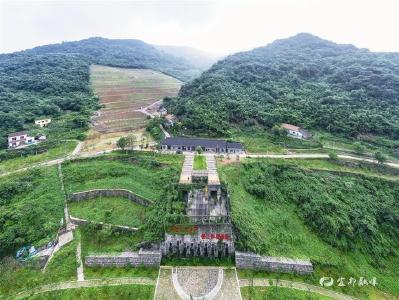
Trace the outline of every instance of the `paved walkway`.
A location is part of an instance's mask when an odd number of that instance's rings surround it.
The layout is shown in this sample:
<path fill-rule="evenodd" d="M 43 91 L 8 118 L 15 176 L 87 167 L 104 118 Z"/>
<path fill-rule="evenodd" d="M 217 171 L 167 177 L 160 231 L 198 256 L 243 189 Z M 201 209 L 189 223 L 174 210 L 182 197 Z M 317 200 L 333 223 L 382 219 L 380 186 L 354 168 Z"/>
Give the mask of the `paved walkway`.
<path fill-rule="evenodd" d="M 77 280 L 80 281 L 84 281 L 84 274 L 83 263 L 81 257 L 81 243 L 79 242 L 77 246 L 76 255 L 78 263 L 79 264 L 77 270 Z"/>
<path fill-rule="evenodd" d="M 262 278 L 253 278 L 253 286 L 264 287 L 273 286 L 286 288 L 290 288 L 319 294 L 325 296 L 340 300 L 357 300 L 357 298 L 338 292 L 324 288 L 314 285 L 306 284 L 308 283 L 290 281 L 286 280 L 281 280 Z M 239 282 L 240 287 L 247 287 L 252 286 L 250 279 L 240 279 Z"/>
<path fill-rule="evenodd" d="M 77 145 L 73 151 L 70 155 L 71 156 L 75 156 L 79 155 L 80 152 L 84 144 L 84 142 L 83 141 L 79 141 Z"/>
<path fill-rule="evenodd" d="M 154 297 L 154 299 L 165 300 L 175 300 L 179 299 L 188 300 L 192 299 L 215 300 L 242 300 L 239 285 L 235 268 L 211 267 L 177 267 L 161 266 Z"/>
<path fill-rule="evenodd" d="M 14 297 L 17 299 L 21 299 L 36 294 L 60 290 L 81 288 L 85 288 L 107 286 L 132 285 L 155 285 L 155 280 L 149 278 L 143 277 L 129 277 L 125 278 L 121 278 L 99 279 L 94 279 L 79 281 L 61 282 L 59 283 L 46 285 L 31 289 L 32 290 L 21 292 Z"/>
<path fill-rule="evenodd" d="M 208 176 L 208 184 L 216 185 L 220 185 L 220 182 L 218 174 L 216 165 L 215 156 L 212 154 L 205 154 L 207 166 Z"/>
<path fill-rule="evenodd" d="M 179 183 L 182 184 L 190 184 L 192 181 L 192 175 L 194 159 L 194 153 L 185 153 L 185 158 L 183 164 L 182 170 Z"/>

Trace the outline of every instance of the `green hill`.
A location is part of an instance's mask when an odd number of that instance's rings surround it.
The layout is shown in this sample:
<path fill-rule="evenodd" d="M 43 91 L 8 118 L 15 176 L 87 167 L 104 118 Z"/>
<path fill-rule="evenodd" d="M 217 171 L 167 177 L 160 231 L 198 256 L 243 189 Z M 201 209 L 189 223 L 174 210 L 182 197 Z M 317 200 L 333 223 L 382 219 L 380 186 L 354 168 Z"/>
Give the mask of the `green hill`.
<path fill-rule="evenodd" d="M 287 39 L 278 40 L 264 47 L 257 48 L 251 51 L 234 54 L 218 62 L 198 78 L 183 86 L 177 99 L 169 100 L 168 107 L 178 115 L 182 121 L 182 128 L 187 128 L 188 133 L 205 133 L 219 135 L 226 135 L 231 124 L 245 125 L 258 124 L 270 128 L 276 123 L 287 122 L 308 128 L 324 130 L 349 136 L 369 133 L 399 138 L 399 53 L 375 53 L 349 45 L 340 45 L 308 34 L 302 33 Z"/>
<path fill-rule="evenodd" d="M 47 45 L 38 47 L 21 52 L 31 54 L 47 54 L 52 53 L 73 54 L 77 54 L 91 63 L 116 67 L 137 68 L 151 69 L 159 71 L 177 78 L 183 81 L 190 80 L 199 73 L 198 69 L 187 61 L 182 61 L 182 58 L 177 57 L 160 50 L 155 47 L 140 40 L 132 39 L 109 39 L 98 37 L 84 39 L 84 40 Z"/>
<path fill-rule="evenodd" d="M 83 138 L 93 110 L 98 108 L 98 100 L 93 94 L 90 87 L 90 64 L 99 64 L 111 66 L 131 68 L 145 68 L 157 70 L 182 80 L 187 80 L 198 74 L 198 69 L 182 59 L 165 53 L 148 44 L 138 40 L 113 40 L 101 38 L 91 38 L 85 40 L 37 47 L 32 49 L 14 53 L 0 55 L 0 148 L 6 148 L 6 138 L 8 133 L 25 129 L 36 129 L 31 126 L 35 118 L 46 116 L 52 117 L 53 121 L 43 133 L 48 134 L 50 138 Z"/>

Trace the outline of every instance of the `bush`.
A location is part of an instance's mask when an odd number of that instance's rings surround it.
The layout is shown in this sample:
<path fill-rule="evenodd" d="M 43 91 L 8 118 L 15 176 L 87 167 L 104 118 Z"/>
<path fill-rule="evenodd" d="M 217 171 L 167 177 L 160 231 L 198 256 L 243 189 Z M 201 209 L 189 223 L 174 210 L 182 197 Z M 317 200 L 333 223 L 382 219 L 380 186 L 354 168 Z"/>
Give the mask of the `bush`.
<path fill-rule="evenodd" d="M 382 164 L 383 163 L 387 160 L 386 156 L 382 153 L 380 152 L 376 152 L 375 154 L 375 158 L 378 162 L 378 163 Z"/>
<path fill-rule="evenodd" d="M 354 145 L 354 147 L 355 153 L 361 155 L 365 153 L 366 149 L 366 147 L 359 142 L 355 142 Z"/>
<path fill-rule="evenodd" d="M 330 151 L 328 155 L 330 156 L 328 157 L 332 160 L 336 160 L 334 161 L 338 160 L 338 156 L 336 152 L 332 151 Z"/>

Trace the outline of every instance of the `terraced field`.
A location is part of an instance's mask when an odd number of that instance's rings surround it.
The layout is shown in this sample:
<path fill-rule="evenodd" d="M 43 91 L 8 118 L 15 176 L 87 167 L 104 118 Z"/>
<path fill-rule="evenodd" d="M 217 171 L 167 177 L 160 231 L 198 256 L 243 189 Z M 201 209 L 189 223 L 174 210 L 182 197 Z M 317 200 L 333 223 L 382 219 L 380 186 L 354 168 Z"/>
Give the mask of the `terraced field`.
<path fill-rule="evenodd" d="M 104 106 L 93 119 L 93 127 L 88 136 L 85 146 L 85 151 L 100 151 L 114 148 L 117 139 L 130 133 L 138 134 L 138 140 L 142 134 L 142 129 L 146 126 L 147 116 L 136 110 L 149 105 L 167 96 L 176 96 L 180 88 L 181 84 L 179 80 L 156 71 L 145 69 L 130 69 L 116 68 L 97 65 L 91 66 L 91 83 L 95 94 L 99 96 L 100 102 Z"/>

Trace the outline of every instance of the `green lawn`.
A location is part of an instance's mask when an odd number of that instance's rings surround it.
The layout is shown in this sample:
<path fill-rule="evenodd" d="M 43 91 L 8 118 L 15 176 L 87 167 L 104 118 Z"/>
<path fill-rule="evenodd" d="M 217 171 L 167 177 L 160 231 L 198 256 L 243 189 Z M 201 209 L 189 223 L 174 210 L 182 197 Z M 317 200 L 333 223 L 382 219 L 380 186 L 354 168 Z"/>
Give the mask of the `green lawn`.
<path fill-rule="evenodd" d="M 266 300 L 268 299 L 279 300 L 329 300 L 334 298 L 327 297 L 316 293 L 287 288 L 275 287 L 245 287 L 241 288 L 241 292 L 243 300 Z"/>
<path fill-rule="evenodd" d="M 78 192 L 92 189 L 107 188 L 122 188 L 127 189 L 138 195 L 151 200 L 155 200 L 159 198 L 166 182 L 170 181 L 171 178 L 176 177 L 176 182 L 179 174 L 183 159 L 182 155 L 158 155 L 151 153 L 147 153 L 131 152 L 127 154 L 120 152 L 109 154 L 98 158 L 77 160 L 63 164 L 63 171 L 65 186 L 67 192 Z"/>
<path fill-rule="evenodd" d="M 155 286 L 141 285 L 124 285 L 120 286 L 109 286 L 88 288 L 72 289 L 49 292 L 40 294 L 26 298 L 31 300 L 35 299 L 48 300 L 52 299 L 57 300 L 73 300 L 77 299 L 84 300 L 100 299 L 101 300 L 118 299 L 123 300 L 127 299 L 148 300 L 153 299 L 153 295 L 155 290 Z"/>
<path fill-rule="evenodd" d="M 47 152 L 36 155 L 31 155 L 24 157 L 16 158 L 7 160 L 3 162 L 0 162 L 0 174 L 8 172 L 27 167 L 31 167 L 32 165 L 51 160 L 64 157 L 71 153 L 75 148 L 78 142 L 74 141 L 64 141 L 60 146 L 53 148 L 49 149 Z"/>
<path fill-rule="evenodd" d="M 196 170 L 207 170 L 206 157 L 202 155 L 196 155 L 194 156 L 194 160 L 193 169 Z"/>
<path fill-rule="evenodd" d="M 64 195 L 61 189 L 56 166 L 44 168 L 35 169 L 3 177 L 0 178 L 0 258 L 4 255 L 15 255 L 15 251 L 22 246 L 34 245 L 36 247 L 42 246 L 54 239 L 61 225 L 60 223 L 63 218 L 64 199 Z"/>
<path fill-rule="evenodd" d="M 329 227 L 325 228 L 323 237 L 306 223 L 304 217 L 307 213 L 311 216 L 316 207 L 308 206 L 304 212 L 301 206 L 287 200 L 293 196 L 286 192 L 295 193 L 289 187 L 295 188 L 300 192 L 303 188 L 301 181 L 305 177 L 311 190 L 314 183 L 314 194 L 303 195 L 303 202 L 309 197 L 324 197 L 318 190 L 323 188 L 332 196 L 345 199 L 345 195 L 352 196 L 359 193 L 359 184 L 365 184 L 377 194 L 382 205 L 392 191 L 386 188 L 391 184 L 381 181 L 372 182 L 379 179 L 356 179 L 356 177 L 336 177 L 336 175 L 315 171 L 308 171 L 309 176 L 301 177 L 300 173 L 294 176 L 281 169 L 276 168 L 275 175 L 264 188 L 255 181 L 250 181 L 251 176 L 255 171 L 251 169 L 246 170 L 242 163 L 220 166 L 219 172 L 223 181 L 228 183 L 231 199 L 232 219 L 239 237 L 236 243 L 237 249 L 246 251 L 250 250 L 261 254 L 275 256 L 284 256 L 296 258 L 310 258 L 316 270 L 312 276 L 305 276 L 283 275 L 282 278 L 291 276 L 295 280 L 301 280 L 317 285 L 321 276 L 328 276 L 336 279 L 340 277 L 348 278 L 352 277 L 357 278 L 361 276 L 368 278 L 377 277 L 378 287 L 334 287 L 334 289 L 363 298 L 375 295 L 376 299 L 382 295 L 383 291 L 399 297 L 399 287 L 396 282 L 399 277 L 399 258 L 395 252 L 395 247 L 388 244 L 382 246 L 368 242 L 375 250 L 379 247 L 392 254 L 383 257 L 377 254 L 373 255 L 364 251 L 363 247 L 360 243 L 351 250 L 344 250 L 325 241 L 340 243 L 338 236 L 328 236 Z M 319 215 L 326 221 L 331 221 L 343 209 L 331 208 L 330 212 L 320 211 Z M 344 180 L 342 189 L 351 189 L 350 193 L 339 194 L 332 185 L 336 178 Z M 372 213 L 376 209 L 367 201 L 371 198 L 365 194 L 363 207 L 368 213 Z M 266 198 L 256 197 L 247 191 L 249 187 L 266 193 Z M 394 243 L 394 238 L 387 239 L 385 229 L 379 238 Z M 251 273 L 244 271 L 240 271 L 240 277 L 249 278 Z M 332 205 L 331 200 L 326 197 L 325 202 L 326 208 Z M 344 221 L 347 216 L 341 215 L 342 220 L 336 221 L 335 226 Z M 265 277 L 276 278 L 276 274 L 265 273 Z M 361 213 L 362 218 L 369 219 L 369 215 Z M 263 272 L 258 272 L 254 277 L 260 277 Z M 384 230 L 382 226 L 374 230 Z M 358 211 L 357 206 L 352 213 Z M 276 186 L 283 187 L 280 191 Z M 322 181 L 319 187 L 318 179 Z M 314 222 L 314 217 L 308 219 Z M 386 222 L 387 227 L 391 226 Z"/>
<path fill-rule="evenodd" d="M 3 259 L 0 264 L 0 299 L 4 296 L 10 296 L 22 291 L 31 289 L 31 288 L 46 284 L 59 282 L 76 280 L 76 270 L 77 266 L 76 253 L 76 241 L 72 241 L 71 243 L 65 246 L 55 254 L 45 273 L 38 269 L 34 263 L 31 267 L 22 265 L 12 258 Z"/>
<path fill-rule="evenodd" d="M 134 202 L 126 198 L 118 197 L 101 197 L 99 198 L 77 202 L 71 201 L 68 205 L 70 214 L 75 217 L 84 219 L 95 222 L 103 222 L 117 225 L 121 225 L 133 227 L 138 227 L 143 223 L 145 216 L 145 207 Z"/>

